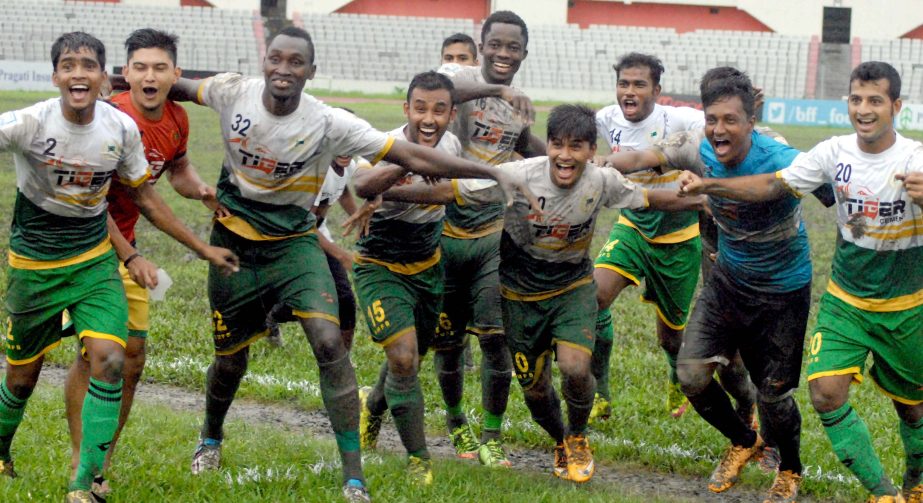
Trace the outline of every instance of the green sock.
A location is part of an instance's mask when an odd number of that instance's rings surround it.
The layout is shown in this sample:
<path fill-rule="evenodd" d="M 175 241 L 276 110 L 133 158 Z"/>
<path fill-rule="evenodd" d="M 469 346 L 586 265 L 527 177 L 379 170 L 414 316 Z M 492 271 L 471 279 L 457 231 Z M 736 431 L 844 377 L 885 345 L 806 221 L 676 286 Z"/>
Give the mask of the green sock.
<path fill-rule="evenodd" d="M 678 379 L 677 368 L 677 355 L 671 354 L 665 350 L 664 351 L 667 361 L 670 368 L 669 379 L 672 384 L 676 384 L 680 381 Z"/>
<path fill-rule="evenodd" d="M 19 425 L 22 421 L 27 400 L 15 397 L 6 386 L 6 379 L 4 378 L 0 384 L 0 460 L 8 461 L 11 460 L 11 455 L 10 450 L 13 437 Z"/>
<path fill-rule="evenodd" d="M 609 380 L 609 375 L 610 371 L 609 366 L 613 344 L 614 332 L 611 313 L 609 309 L 598 310 L 596 324 L 596 339 L 594 349 L 592 355 L 591 366 L 592 372 L 597 382 L 596 393 L 606 400 L 611 400 Z"/>
<path fill-rule="evenodd" d="M 416 375 L 406 376 L 398 376 L 388 372 L 384 389 L 386 400 L 391 412 L 397 430 L 404 446 L 410 455 L 428 459 L 430 457 L 427 451 L 424 424 L 424 400 L 422 391 Z"/>
<path fill-rule="evenodd" d="M 877 496 L 896 494 L 896 490 L 890 480 L 885 474 L 880 461 L 873 447 L 867 426 L 850 405 L 847 403 L 834 411 L 818 414 L 837 457 L 857 478 L 868 491 Z"/>
<path fill-rule="evenodd" d="M 91 377 L 82 410 L 82 440 L 80 448 L 80 458 L 75 480 L 70 484 L 70 490 L 89 490 L 94 477 L 101 473 L 106 455 L 118 424 L 118 419 L 122 394 L 122 381 L 112 384 L 100 381 Z"/>
<path fill-rule="evenodd" d="M 503 415 L 498 415 L 485 411 L 483 418 L 483 425 L 481 438 L 482 442 L 500 437 L 502 427 Z"/>
<path fill-rule="evenodd" d="M 903 443 L 906 456 L 906 471 L 904 479 L 904 487 L 913 487 L 919 483 L 923 474 L 923 419 L 915 423 L 908 423 L 904 421 L 900 421 L 900 435 Z"/>
<path fill-rule="evenodd" d="M 451 406 L 445 405 L 447 424 L 450 431 L 467 423 L 467 420 L 463 410 L 462 404 L 458 403 L 457 405 Z"/>

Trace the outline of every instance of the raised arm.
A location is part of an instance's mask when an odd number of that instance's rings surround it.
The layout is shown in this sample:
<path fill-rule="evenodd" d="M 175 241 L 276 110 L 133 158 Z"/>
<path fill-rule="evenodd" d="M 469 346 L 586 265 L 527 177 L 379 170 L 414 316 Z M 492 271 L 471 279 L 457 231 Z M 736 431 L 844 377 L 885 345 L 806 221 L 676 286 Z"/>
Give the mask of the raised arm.
<path fill-rule="evenodd" d="M 644 170 L 660 168 L 663 164 L 663 160 L 656 150 L 645 149 L 644 150 L 624 151 L 616 152 L 605 156 L 605 165 L 614 168 L 623 174 L 627 174 Z"/>
<path fill-rule="evenodd" d="M 489 84 L 471 80 L 453 79 L 457 98 L 459 102 L 463 102 L 481 98 L 495 97 L 500 98 L 510 103 L 514 109 L 525 121 L 529 125 L 534 124 L 535 114 L 535 109 L 530 98 L 521 91 L 513 87 L 500 84 Z"/>
<path fill-rule="evenodd" d="M 143 183 L 135 188 L 129 188 L 129 193 L 139 208 L 141 212 L 153 225 L 185 246 L 196 253 L 199 257 L 207 260 L 218 268 L 226 275 L 239 270 L 237 256 L 229 250 L 208 245 L 200 239 L 181 222 L 164 202 L 151 184 Z"/>
<path fill-rule="evenodd" d="M 371 198 L 389 189 L 397 182 L 406 175 L 407 170 L 401 166 L 395 165 L 388 165 L 369 169 L 358 169 L 353 178 L 354 185 L 357 195 L 364 198 Z"/>
<path fill-rule="evenodd" d="M 216 202 L 216 193 L 215 189 L 207 184 L 201 179 L 196 170 L 189 161 L 187 156 L 171 161 L 170 165 L 165 168 L 168 180 L 176 192 L 185 198 L 189 199 L 202 201 L 210 210 Z"/>
<path fill-rule="evenodd" d="M 424 204 L 450 204 L 455 200 L 455 196 L 452 182 L 445 181 L 432 185 L 425 183 L 414 183 L 390 188 L 382 194 L 385 200 L 409 203 Z"/>
<path fill-rule="evenodd" d="M 172 87 L 170 93 L 168 94 L 168 98 L 174 101 L 189 101 L 198 103 L 197 97 L 198 89 L 203 80 L 196 80 L 180 77 Z"/>
<path fill-rule="evenodd" d="M 784 184 L 774 173 L 728 178 L 702 178 L 689 171 L 683 171 L 678 180 L 680 184 L 680 195 L 712 195 L 745 202 L 760 202 L 778 199 L 789 193 Z"/>

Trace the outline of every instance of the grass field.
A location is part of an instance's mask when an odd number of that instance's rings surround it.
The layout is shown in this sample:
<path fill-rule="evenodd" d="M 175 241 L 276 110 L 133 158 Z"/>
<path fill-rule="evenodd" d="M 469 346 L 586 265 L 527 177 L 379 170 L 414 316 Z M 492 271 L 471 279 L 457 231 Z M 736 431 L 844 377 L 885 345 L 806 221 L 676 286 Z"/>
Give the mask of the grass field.
<path fill-rule="evenodd" d="M 260 425 L 232 422 L 228 427 L 224 470 L 198 478 L 188 477 L 188 465 L 202 416 L 141 403 L 127 426 L 114 468 L 117 490 L 110 501 L 210 501 L 230 497 L 237 501 L 335 501 L 339 476 L 332 436 L 317 438 Z M 655 341 L 653 309 L 638 302 L 638 290 L 631 290 L 613 305 L 617 345 L 612 360 L 613 418 L 593 429 L 591 441 L 603 471 L 621 466 L 706 477 L 727 442 L 692 411 L 677 422 L 664 411 L 665 360 Z M 138 240 L 140 251 L 167 270 L 175 282 L 165 301 L 153 304 L 146 379 L 201 392 L 205 369 L 212 359 L 210 316 L 205 290 L 206 264 L 143 221 L 139 225 Z M 402 457 L 389 454 L 370 454 L 366 470 L 378 501 L 510 501 L 518 498 L 533 501 L 624 501 L 619 489 L 597 482 L 577 488 L 554 481 L 547 474 L 518 470 L 499 473 L 451 461 L 438 461 L 435 486 L 416 493 L 406 489 L 401 477 Z M 0 480 L 0 501 L 59 499 L 66 483 L 69 450 L 60 390 L 45 387 L 34 396 L 13 447 L 20 478 L 14 481 Z M 313 410 L 321 409 L 316 364 L 299 328 L 287 324 L 285 350 L 275 350 L 260 342 L 252 348 L 250 370 L 237 396 Z M 805 382 L 796 394 L 803 415 L 802 458 L 807 470 L 802 492 L 816 500 L 857 501 L 865 495 L 836 460 L 809 402 Z M 870 383 L 854 388 L 852 403 L 867 421 L 889 474 L 899 482 L 903 467 L 903 453 L 897 431 L 897 419 L 890 404 Z M 222 154 L 216 114 L 202 107 L 188 106 L 192 130 L 188 153 L 205 180 L 216 182 Z M 828 278 L 835 229 L 834 214 L 809 197 L 804 203 L 815 268 L 814 299 L 818 299 Z M 547 448 L 550 457 L 550 440 L 530 420 L 518 386 L 514 382 L 505 432 L 511 446 Z M 15 191 L 15 175 L 9 153 L 0 154 L 0 247 L 5 255 Z M 371 384 L 384 354 L 368 340 L 366 327 L 360 317 L 354 355 L 360 385 Z M 208 234 L 211 216 L 199 203 L 183 200 L 163 182 L 159 190 L 176 213 L 204 239 Z M 359 103 L 352 100 L 345 104 L 383 131 L 403 123 L 400 107 L 390 103 Z M 429 358 L 420 373 L 427 402 L 427 424 L 430 434 L 441 434 L 444 428 L 439 391 Z M 797 148 L 807 149 L 829 136 L 849 132 L 835 129 L 780 127 L 779 131 Z M 0 111 L 22 108 L 45 97 L 35 93 L 0 93 Z M 476 374 L 468 374 L 465 401 L 472 422 L 479 420 L 479 387 Z M 606 213 L 600 220 L 594 240 L 594 252 L 603 244 L 616 213 Z M 48 361 L 68 365 L 74 355 L 73 343 L 66 343 L 49 354 Z M 766 489 L 772 478 L 749 467 L 743 484 Z M 544 136 L 545 111 L 538 117 L 535 133 Z M 0 269 L 0 295 L 5 290 L 6 263 Z M 331 214 L 332 230 L 343 216 L 336 210 Z M 336 96 L 324 99 L 337 105 Z"/>

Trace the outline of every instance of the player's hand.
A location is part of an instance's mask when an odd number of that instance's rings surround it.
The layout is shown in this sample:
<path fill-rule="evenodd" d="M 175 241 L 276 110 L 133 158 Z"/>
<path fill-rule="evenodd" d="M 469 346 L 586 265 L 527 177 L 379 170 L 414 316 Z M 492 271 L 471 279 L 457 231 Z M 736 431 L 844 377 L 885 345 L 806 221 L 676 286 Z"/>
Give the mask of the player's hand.
<path fill-rule="evenodd" d="M 156 287 L 158 283 L 157 276 L 157 265 L 140 255 L 130 261 L 126 267 L 130 277 L 135 283 L 144 288 L 152 289 Z"/>
<path fill-rule="evenodd" d="M 436 185 L 442 181 L 442 177 L 421 175 L 423 182 L 428 185 L 432 186 Z"/>
<path fill-rule="evenodd" d="M 679 175 L 678 180 L 680 187 L 678 195 L 680 197 L 684 197 L 690 195 L 699 195 L 704 193 L 704 182 L 699 176 L 687 170 Z"/>
<path fill-rule="evenodd" d="M 505 86 L 501 93 L 501 98 L 511 104 L 515 112 L 525 121 L 527 126 L 531 126 L 534 122 L 536 113 L 534 106 L 530 98 L 521 91 L 513 87 Z"/>
<path fill-rule="evenodd" d="M 611 163 L 609 161 L 607 156 L 598 154 L 594 156 L 593 162 L 596 166 L 603 167 L 611 167 Z"/>
<path fill-rule="evenodd" d="M 219 269 L 223 276 L 228 276 L 239 271 L 239 259 L 231 250 L 224 248 L 212 246 L 208 246 L 202 254 L 201 258 L 206 260 Z"/>
<path fill-rule="evenodd" d="M 916 205 L 923 207 L 923 172 L 914 172 L 912 173 L 895 175 L 895 179 L 903 182 L 904 187 L 908 194 Z"/>
<path fill-rule="evenodd" d="M 359 238 L 369 233 L 371 218 L 376 209 L 382 204 L 383 198 L 380 193 L 374 200 L 368 200 L 342 224 L 343 231 L 341 235 L 345 237 L 351 234 L 353 230 L 358 229 Z"/>
<path fill-rule="evenodd" d="M 514 180 L 508 173 L 498 169 L 496 171 L 495 180 L 503 192 L 505 197 L 507 207 L 511 207 L 515 201 L 515 196 L 517 192 L 523 195 L 526 199 L 531 209 L 538 214 L 542 214 L 542 208 L 538 200 L 525 184 Z"/>

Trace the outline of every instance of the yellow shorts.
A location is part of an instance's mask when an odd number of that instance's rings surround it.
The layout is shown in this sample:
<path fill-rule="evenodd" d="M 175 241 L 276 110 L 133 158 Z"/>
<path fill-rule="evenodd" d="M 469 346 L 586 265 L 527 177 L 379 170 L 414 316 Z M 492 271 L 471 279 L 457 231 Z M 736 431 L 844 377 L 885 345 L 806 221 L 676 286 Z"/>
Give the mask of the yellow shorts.
<path fill-rule="evenodd" d="M 149 293 L 147 289 L 139 285 L 131 279 L 127 268 L 120 263 L 119 266 L 119 271 L 124 285 L 129 311 L 128 323 L 127 327 L 129 336 L 146 338 L 150 325 L 149 320 Z"/>

